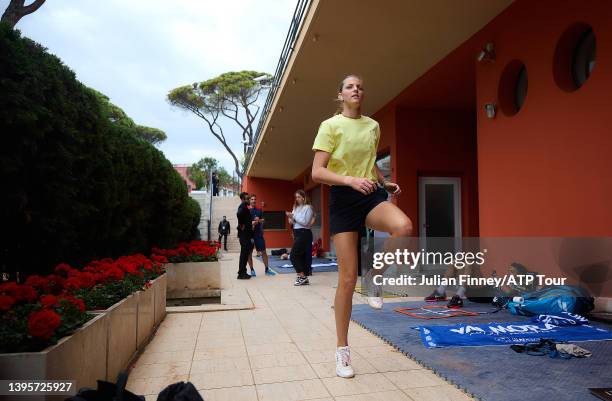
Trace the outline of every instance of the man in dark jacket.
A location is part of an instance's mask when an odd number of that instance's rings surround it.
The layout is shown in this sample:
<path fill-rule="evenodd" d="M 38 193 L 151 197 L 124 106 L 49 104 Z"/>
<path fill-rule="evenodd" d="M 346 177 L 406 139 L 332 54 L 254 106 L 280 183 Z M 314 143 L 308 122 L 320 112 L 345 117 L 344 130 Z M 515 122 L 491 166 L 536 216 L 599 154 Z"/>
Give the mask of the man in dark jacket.
<path fill-rule="evenodd" d="M 212 174 L 213 195 L 214 196 L 219 196 L 219 184 L 220 180 L 216 171 Z"/>
<path fill-rule="evenodd" d="M 230 233 L 230 225 L 229 221 L 226 220 L 226 215 L 225 217 L 224 215 L 222 220 L 219 224 L 218 230 L 219 236 L 219 242 L 221 243 L 222 237 L 224 240 L 224 250 L 227 251 L 227 237 Z"/>
<path fill-rule="evenodd" d="M 244 192 L 240 194 L 241 201 L 242 201 L 237 211 L 238 225 L 238 236 L 241 248 L 239 262 L 238 279 L 249 279 L 252 277 L 247 274 L 246 266 L 249 256 L 252 252 L 254 244 L 253 243 L 253 224 L 250 211 L 248 207 L 249 206 L 248 193 Z"/>

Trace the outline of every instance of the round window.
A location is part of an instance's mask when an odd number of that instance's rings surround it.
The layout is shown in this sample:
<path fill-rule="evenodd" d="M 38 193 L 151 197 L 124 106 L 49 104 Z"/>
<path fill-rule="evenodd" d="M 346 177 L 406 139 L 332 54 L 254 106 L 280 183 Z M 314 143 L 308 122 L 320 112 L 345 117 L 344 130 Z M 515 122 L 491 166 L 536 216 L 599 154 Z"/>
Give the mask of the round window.
<path fill-rule="evenodd" d="M 554 58 L 553 73 L 555 81 L 561 89 L 570 92 L 580 88 L 590 77 L 595 66 L 596 60 L 596 38 L 593 30 L 591 26 L 585 23 L 576 23 L 568 28 L 561 36 L 556 46 Z"/>
<path fill-rule="evenodd" d="M 528 86 L 528 82 L 527 71 L 524 65 L 519 70 L 514 92 L 514 100 L 516 112 L 520 110 L 524 103 L 527 93 Z"/>
<path fill-rule="evenodd" d="M 596 40 L 592 28 L 588 28 L 579 38 L 573 55 L 572 66 L 573 79 L 576 86 L 578 88 L 582 86 L 590 76 L 595 65 L 596 47 Z"/>
<path fill-rule="evenodd" d="M 518 60 L 514 60 L 507 65 L 502 72 L 498 88 L 499 104 L 501 110 L 505 115 L 510 116 L 516 115 L 524 105 L 527 94 L 528 86 L 528 77 L 527 70 L 524 64 Z"/>

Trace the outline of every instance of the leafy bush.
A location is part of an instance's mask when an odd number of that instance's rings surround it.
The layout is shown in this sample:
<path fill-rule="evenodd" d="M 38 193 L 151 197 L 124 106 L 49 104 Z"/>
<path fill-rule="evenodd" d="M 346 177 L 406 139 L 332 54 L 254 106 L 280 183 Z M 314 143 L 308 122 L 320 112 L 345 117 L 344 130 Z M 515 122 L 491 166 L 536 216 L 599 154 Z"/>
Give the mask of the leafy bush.
<path fill-rule="evenodd" d="M 89 260 L 145 252 L 154 246 L 171 247 L 194 238 L 200 213 L 197 203 L 188 197 L 185 183 L 160 151 L 134 133 L 135 127 L 112 123 L 97 93 L 77 81 L 73 72 L 43 47 L 0 23 L 0 130 L 2 137 L 0 152 L 0 175 L 3 185 L 3 195 L 0 199 L 0 215 L 3 225 L 0 236 L 0 263 L 3 271 L 21 272 L 22 277 L 35 273 L 48 273 L 53 265 L 63 262 L 80 266 Z"/>

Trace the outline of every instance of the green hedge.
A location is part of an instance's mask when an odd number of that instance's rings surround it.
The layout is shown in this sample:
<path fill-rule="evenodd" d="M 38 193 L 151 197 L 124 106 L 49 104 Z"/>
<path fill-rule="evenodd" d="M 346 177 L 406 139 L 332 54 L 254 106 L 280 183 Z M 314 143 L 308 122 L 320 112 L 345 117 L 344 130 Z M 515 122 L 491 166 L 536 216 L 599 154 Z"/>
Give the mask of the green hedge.
<path fill-rule="evenodd" d="M 185 183 L 162 153 L 146 141 L 137 137 L 132 128 L 111 123 L 94 92 L 76 80 L 74 73 L 43 47 L 0 23 L 0 131 L 3 139 L 0 147 L 1 207 L 0 262 L 3 271 L 28 273 L 48 273 L 57 263 L 64 262 L 77 266 L 90 260 L 148 251 L 152 246 L 171 247 L 194 236 L 200 216 L 199 204 L 188 197 Z"/>

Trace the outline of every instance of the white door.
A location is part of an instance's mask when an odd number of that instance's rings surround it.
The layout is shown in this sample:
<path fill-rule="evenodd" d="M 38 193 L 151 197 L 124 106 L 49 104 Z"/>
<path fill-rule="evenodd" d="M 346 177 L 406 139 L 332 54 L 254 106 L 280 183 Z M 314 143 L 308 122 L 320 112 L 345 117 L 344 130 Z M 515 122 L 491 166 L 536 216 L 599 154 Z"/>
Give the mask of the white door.
<path fill-rule="evenodd" d="M 419 235 L 422 248 L 432 251 L 459 251 L 461 247 L 461 180 L 457 177 L 419 177 Z"/>

